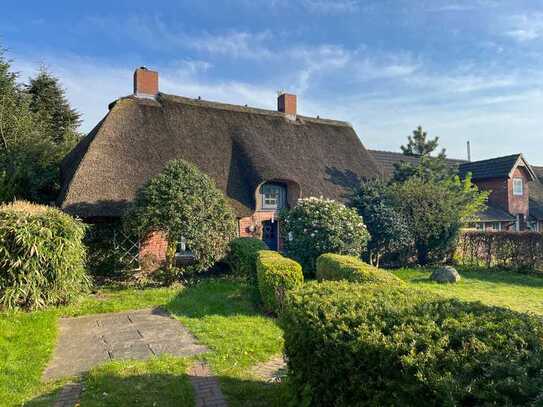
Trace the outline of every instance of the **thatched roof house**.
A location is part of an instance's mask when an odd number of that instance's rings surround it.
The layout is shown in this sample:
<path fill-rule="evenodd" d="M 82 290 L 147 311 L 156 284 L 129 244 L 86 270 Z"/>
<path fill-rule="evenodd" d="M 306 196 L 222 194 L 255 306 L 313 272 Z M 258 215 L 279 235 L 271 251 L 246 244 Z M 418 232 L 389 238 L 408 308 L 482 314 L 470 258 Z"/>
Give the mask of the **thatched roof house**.
<path fill-rule="evenodd" d="M 151 177 L 159 173 L 168 161 L 179 158 L 192 162 L 214 179 L 218 187 L 225 192 L 240 219 L 240 234 L 253 230 L 283 205 L 293 205 L 300 196 L 322 196 L 334 199 L 344 199 L 347 188 L 363 177 L 374 177 L 380 174 L 378 164 L 363 146 L 352 127 L 348 123 L 298 115 L 296 111 L 296 95 L 283 94 L 278 97 L 278 112 L 163 94 L 158 92 L 158 74 L 140 67 L 134 74 L 134 95 L 121 98 L 110 104 L 110 111 L 62 162 L 63 183 L 60 204 L 65 211 L 89 220 L 120 217 L 137 190 Z"/>

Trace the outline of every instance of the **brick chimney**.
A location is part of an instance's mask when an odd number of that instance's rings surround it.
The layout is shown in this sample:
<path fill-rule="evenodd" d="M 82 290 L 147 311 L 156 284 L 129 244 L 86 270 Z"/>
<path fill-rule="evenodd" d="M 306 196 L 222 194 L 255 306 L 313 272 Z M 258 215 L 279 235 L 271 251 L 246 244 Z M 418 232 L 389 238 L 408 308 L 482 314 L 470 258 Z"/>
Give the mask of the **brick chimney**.
<path fill-rule="evenodd" d="M 134 95 L 140 97 L 155 97 L 158 93 L 158 72 L 149 70 L 145 67 L 141 67 L 136 69 L 134 73 Z"/>
<path fill-rule="evenodd" d="M 278 106 L 278 111 L 284 113 L 291 118 L 295 118 L 297 111 L 297 99 L 296 95 L 285 93 L 284 92 L 279 95 L 277 100 Z"/>

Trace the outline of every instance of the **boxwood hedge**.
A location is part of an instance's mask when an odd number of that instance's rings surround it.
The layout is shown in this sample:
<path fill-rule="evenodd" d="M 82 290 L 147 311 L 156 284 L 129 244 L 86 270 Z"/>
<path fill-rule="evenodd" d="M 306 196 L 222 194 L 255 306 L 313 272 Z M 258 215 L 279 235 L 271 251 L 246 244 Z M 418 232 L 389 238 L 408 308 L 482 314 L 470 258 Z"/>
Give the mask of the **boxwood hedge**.
<path fill-rule="evenodd" d="M 263 250 L 258 252 L 256 264 L 258 282 L 258 286 L 263 305 L 266 310 L 270 312 L 277 312 L 282 305 L 282 301 L 285 297 L 287 291 L 301 287 L 304 280 L 301 265 L 295 261 L 282 256 L 280 253 L 268 250 Z"/>
<path fill-rule="evenodd" d="M 231 240 L 229 247 L 229 252 L 225 260 L 230 267 L 233 273 L 239 276 L 245 277 L 256 284 L 256 259 L 258 251 L 268 249 L 267 245 L 262 240 L 250 237 L 242 237 Z"/>
<path fill-rule="evenodd" d="M 285 347 L 290 373 L 290 382 L 300 405 L 324 406 L 395 405 L 441 406 L 510 405 L 531 405 L 543 402 L 543 327 L 539 318 L 506 309 L 442 298 L 426 292 L 404 287 L 386 287 L 381 284 L 355 284 L 343 282 L 326 282 L 307 285 L 288 296 L 282 318 L 285 335 Z"/>
<path fill-rule="evenodd" d="M 343 280 L 361 283 L 382 283 L 392 285 L 404 285 L 403 281 L 398 278 L 389 272 L 379 269 L 364 262 L 358 258 L 353 256 L 341 255 L 330 253 L 325 253 L 318 257 L 316 263 L 316 276 L 319 281 L 328 280 Z"/>

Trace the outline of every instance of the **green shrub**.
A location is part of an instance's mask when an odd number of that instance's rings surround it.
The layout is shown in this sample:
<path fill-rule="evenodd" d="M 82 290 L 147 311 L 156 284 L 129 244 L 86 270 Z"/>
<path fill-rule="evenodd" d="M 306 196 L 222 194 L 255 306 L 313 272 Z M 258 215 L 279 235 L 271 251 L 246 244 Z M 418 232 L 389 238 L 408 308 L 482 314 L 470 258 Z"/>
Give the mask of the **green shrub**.
<path fill-rule="evenodd" d="M 315 263 L 318 256 L 324 253 L 334 253 L 360 256 L 364 250 L 369 239 L 369 234 L 361 216 L 353 209 L 333 200 L 314 198 L 300 199 L 294 208 L 282 211 L 280 216 L 281 222 L 281 229 L 285 237 L 284 247 L 289 256 L 301 263 L 305 274 L 313 276 L 315 272 Z"/>
<path fill-rule="evenodd" d="M 18 307 L 32 309 L 42 308 L 46 306 L 68 303 L 90 287 L 90 280 L 86 273 L 85 266 L 86 251 L 82 242 L 85 232 L 85 225 L 57 209 L 23 202 L 0 206 L 0 305 L 10 309 Z"/>
<path fill-rule="evenodd" d="M 196 263 L 182 267 L 183 272 L 204 272 L 225 256 L 229 242 L 236 236 L 236 222 L 234 214 L 223 194 L 216 186 L 213 180 L 194 165 L 182 160 L 173 160 L 168 163 L 161 173 L 150 179 L 138 192 L 132 208 L 124 218 L 127 230 L 137 236 L 145 236 L 149 231 L 160 230 L 167 232 L 170 245 L 174 245 L 184 237 L 186 241 L 186 248 L 196 256 Z"/>
<path fill-rule="evenodd" d="M 267 245 L 262 240 L 250 237 L 242 237 L 232 240 L 230 243 L 229 253 L 226 259 L 226 261 L 234 274 L 248 278 L 252 282 L 256 282 L 256 260 L 258 251 L 268 249 Z"/>
<path fill-rule="evenodd" d="M 328 280 L 344 280 L 359 283 L 383 283 L 393 285 L 404 285 L 403 281 L 392 274 L 388 272 L 370 265 L 353 256 L 341 255 L 330 253 L 325 253 L 317 258 L 316 267 L 316 276 L 319 281 Z"/>
<path fill-rule="evenodd" d="M 298 288 L 303 285 L 303 275 L 301 265 L 295 261 L 284 257 L 276 251 L 263 250 L 258 252 L 256 264 L 258 285 L 263 305 L 266 310 L 272 312 L 278 312 L 282 306 L 286 291 Z"/>
<path fill-rule="evenodd" d="M 324 282 L 305 286 L 287 297 L 281 320 L 284 329 L 285 347 L 290 373 L 289 380 L 300 404 L 316 406 L 392 405 L 449 406 L 502 405 L 534 405 L 541 401 L 543 382 L 543 325 L 538 317 L 496 307 L 489 307 L 477 302 L 467 303 L 452 299 L 446 299 L 428 292 L 405 287 L 386 287 L 381 284 L 355 284 L 344 282 Z"/>

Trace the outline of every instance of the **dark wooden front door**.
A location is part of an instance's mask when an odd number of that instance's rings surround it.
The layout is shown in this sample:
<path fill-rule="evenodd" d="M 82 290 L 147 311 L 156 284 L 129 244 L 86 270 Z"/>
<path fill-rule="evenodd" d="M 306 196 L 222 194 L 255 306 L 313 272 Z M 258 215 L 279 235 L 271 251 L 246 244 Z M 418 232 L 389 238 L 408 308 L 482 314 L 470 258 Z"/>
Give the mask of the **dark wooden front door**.
<path fill-rule="evenodd" d="M 278 238 L 278 221 L 271 222 L 273 221 L 264 221 L 263 224 L 263 239 L 262 239 L 271 250 L 277 250 Z"/>

